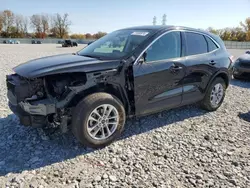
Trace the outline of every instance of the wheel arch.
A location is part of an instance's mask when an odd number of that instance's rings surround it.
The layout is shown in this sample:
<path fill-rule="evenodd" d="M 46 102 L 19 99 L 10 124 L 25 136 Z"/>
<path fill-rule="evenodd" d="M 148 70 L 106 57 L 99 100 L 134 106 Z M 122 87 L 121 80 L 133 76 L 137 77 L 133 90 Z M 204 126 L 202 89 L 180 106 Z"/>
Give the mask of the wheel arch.
<path fill-rule="evenodd" d="M 206 88 L 206 93 L 208 89 L 212 83 L 216 78 L 220 77 L 225 81 L 226 85 L 226 87 L 228 87 L 230 82 L 230 75 L 227 71 L 221 70 L 222 71 L 218 71 L 210 80 Z"/>
<path fill-rule="evenodd" d="M 107 93 L 112 95 L 119 99 L 124 107 L 126 114 L 128 113 L 128 101 L 127 101 L 124 93 L 120 86 L 118 86 L 110 84 L 100 84 L 89 88 L 76 95 L 72 100 L 70 106 L 76 106 L 81 100 L 89 95 L 94 93 L 101 92 Z"/>

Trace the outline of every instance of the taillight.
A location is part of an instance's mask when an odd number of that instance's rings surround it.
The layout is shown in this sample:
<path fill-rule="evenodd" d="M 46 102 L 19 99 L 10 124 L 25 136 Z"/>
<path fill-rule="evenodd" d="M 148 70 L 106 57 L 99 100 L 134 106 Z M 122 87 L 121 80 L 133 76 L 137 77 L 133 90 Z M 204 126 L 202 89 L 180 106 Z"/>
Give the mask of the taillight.
<path fill-rule="evenodd" d="M 233 64 L 234 60 L 234 56 L 231 55 L 229 58 L 230 60 L 230 66 Z"/>
<path fill-rule="evenodd" d="M 231 55 L 229 58 L 230 58 L 231 62 L 233 62 L 234 56 Z"/>

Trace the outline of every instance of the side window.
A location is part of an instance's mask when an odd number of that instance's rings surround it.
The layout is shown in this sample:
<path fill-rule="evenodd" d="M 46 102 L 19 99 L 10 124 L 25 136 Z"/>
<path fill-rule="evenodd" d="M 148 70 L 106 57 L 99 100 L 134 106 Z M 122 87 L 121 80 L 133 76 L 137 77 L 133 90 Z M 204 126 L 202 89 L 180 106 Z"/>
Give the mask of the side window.
<path fill-rule="evenodd" d="M 209 37 L 205 36 L 206 40 L 208 44 L 208 51 L 210 52 L 218 48 L 218 47 Z"/>
<path fill-rule="evenodd" d="M 187 53 L 186 55 L 188 56 L 190 55 L 194 55 L 206 53 L 208 52 L 207 45 L 207 43 L 203 35 L 190 32 L 186 32 L 185 35 L 186 35 Z"/>
<path fill-rule="evenodd" d="M 157 61 L 167 59 L 177 58 L 181 56 L 181 39 L 180 32 L 171 32 L 166 34 L 153 43 L 147 50 L 146 52 L 146 56 L 145 60 L 146 62 Z"/>

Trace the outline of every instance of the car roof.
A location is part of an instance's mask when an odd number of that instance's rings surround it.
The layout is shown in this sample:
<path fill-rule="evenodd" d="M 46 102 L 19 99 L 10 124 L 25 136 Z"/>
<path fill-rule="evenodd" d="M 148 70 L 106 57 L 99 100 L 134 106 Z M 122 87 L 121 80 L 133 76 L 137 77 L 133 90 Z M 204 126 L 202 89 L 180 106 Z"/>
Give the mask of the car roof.
<path fill-rule="evenodd" d="M 170 25 L 165 26 L 159 25 L 146 25 L 144 26 L 136 26 L 132 27 L 124 28 L 124 30 L 128 29 L 135 30 L 161 30 L 161 29 L 173 27 L 174 26 L 168 26 Z"/>
<path fill-rule="evenodd" d="M 120 30 L 131 30 L 129 29 L 134 30 L 153 30 L 157 32 L 157 31 L 168 30 L 184 30 L 198 32 L 206 34 L 211 35 L 211 33 L 201 29 L 192 28 L 183 26 L 166 25 L 147 25 L 145 26 L 138 26 L 130 27 L 122 29 Z"/>

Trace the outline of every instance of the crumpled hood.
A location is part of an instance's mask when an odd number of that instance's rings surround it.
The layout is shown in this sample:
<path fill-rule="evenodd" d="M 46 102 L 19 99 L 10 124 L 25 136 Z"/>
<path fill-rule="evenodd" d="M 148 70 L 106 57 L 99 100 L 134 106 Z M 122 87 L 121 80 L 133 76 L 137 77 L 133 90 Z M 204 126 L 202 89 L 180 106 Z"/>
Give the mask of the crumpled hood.
<path fill-rule="evenodd" d="M 70 72 L 89 72 L 101 70 L 105 70 L 117 68 L 120 62 L 119 60 L 100 60 L 92 58 L 77 55 L 69 54 L 66 54 L 62 55 L 58 55 L 45 57 L 29 61 L 25 63 L 19 65 L 13 69 L 16 73 L 24 77 L 28 78 L 32 78 L 44 76 L 54 74 Z"/>

